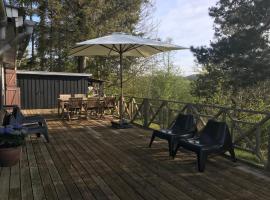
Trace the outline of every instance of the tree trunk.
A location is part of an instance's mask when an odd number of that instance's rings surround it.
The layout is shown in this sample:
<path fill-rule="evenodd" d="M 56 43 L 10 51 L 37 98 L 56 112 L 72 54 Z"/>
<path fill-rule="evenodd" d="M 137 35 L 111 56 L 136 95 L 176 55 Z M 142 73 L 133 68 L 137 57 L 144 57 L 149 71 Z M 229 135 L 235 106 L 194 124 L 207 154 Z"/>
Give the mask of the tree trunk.
<path fill-rule="evenodd" d="M 78 73 L 83 73 L 85 71 L 86 65 L 86 60 L 84 56 L 80 56 L 79 58 L 78 56 L 78 68 L 77 66 Z"/>

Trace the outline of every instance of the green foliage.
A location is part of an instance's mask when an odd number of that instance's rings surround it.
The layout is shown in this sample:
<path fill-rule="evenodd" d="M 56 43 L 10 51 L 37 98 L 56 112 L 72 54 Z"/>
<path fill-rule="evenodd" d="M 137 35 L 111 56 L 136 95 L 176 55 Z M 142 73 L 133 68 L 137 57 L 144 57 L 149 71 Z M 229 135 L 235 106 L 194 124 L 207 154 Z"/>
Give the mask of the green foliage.
<path fill-rule="evenodd" d="M 262 93 L 258 88 L 264 88 L 263 91 L 270 92 L 264 87 L 268 82 L 270 74 L 270 42 L 269 37 L 270 23 L 269 19 L 270 9 L 270 0 L 251 0 L 247 1 L 239 0 L 220 0 L 215 7 L 210 8 L 209 15 L 214 18 L 215 28 L 215 40 L 211 42 L 210 47 L 205 47 L 191 48 L 199 64 L 203 67 L 204 73 L 200 74 L 197 80 L 193 85 L 193 94 L 197 96 L 204 101 L 209 103 L 236 104 L 242 107 L 258 109 L 258 106 L 265 108 L 269 105 L 269 93 Z"/>
<path fill-rule="evenodd" d="M 194 100 L 190 93 L 190 81 L 186 79 L 179 75 L 175 75 L 174 73 L 170 72 L 169 73 L 165 71 L 159 70 L 150 75 L 146 75 L 135 77 L 126 84 L 124 88 L 124 92 L 126 95 L 140 97 L 146 97 L 154 99 L 163 99 L 181 101 L 190 102 Z"/>
<path fill-rule="evenodd" d="M 150 0 L 125 0 L 115 1 L 93 0 L 72 0 L 74 1 L 67 0 L 59 1 L 55 0 L 43 1 L 29 1 L 22 0 L 18 1 L 27 8 L 27 13 L 30 17 L 34 16 L 40 20 L 36 27 L 33 39 L 35 51 L 28 57 L 28 61 L 25 60 L 20 68 L 29 69 L 55 71 L 77 71 L 78 58 L 69 57 L 68 54 L 71 48 L 77 42 L 105 35 L 114 32 L 121 32 L 135 33 L 137 24 L 140 22 L 143 8 L 151 7 L 151 3 Z M 108 74 L 107 71 L 109 72 L 113 71 L 115 59 L 99 58 L 92 58 L 87 61 L 86 69 L 85 67 L 84 72 L 95 71 L 100 71 L 96 74 L 96 78 L 107 78 Z M 106 74 L 100 77 L 99 74 Z"/>
<path fill-rule="evenodd" d="M 6 131 L 2 132 L 7 128 L 0 127 L 1 131 L 0 136 L 0 148 L 3 148 L 16 147 L 21 145 L 24 144 L 25 134 L 27 134 L 23 131 L 10 129 L 8 133 L 4 132 Z"/>

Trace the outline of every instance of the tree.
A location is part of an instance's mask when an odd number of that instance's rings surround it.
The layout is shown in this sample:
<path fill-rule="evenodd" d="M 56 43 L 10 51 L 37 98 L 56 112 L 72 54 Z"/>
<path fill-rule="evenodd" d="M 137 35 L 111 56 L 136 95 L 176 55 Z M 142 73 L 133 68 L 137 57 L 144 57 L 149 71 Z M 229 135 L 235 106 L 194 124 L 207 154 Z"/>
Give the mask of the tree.
<path fill-rule="evenodd" d="M 270 22 L 269 18 L 270 14 L 270 0 L 219 0 L 215 7 L 209 8 L 209 15 L 214 18 L 215 36 L 215 40 L 211 42 L 210 47 L 200 47 L 196 48 L 192 47 L 192 50 L 199 64 L 202 65 L 206 73 L 200 75 L 194 86 L 194 90 L 195 94 L 204 96 L 210 96 L 219 91 L 227 91 L 231 90 L 233 94 L 235 94 L 244 88 L 253 86 L 268 79 L 270 75 L 270 42 L 269 38 Z M 220 87 L 215 87 L 217 85 Z"/>
<path fill-rule="evenodd" d="M 102 58 L 89 59 L 85 62 L 81 59 L 75 58 L 70 58 L 68 55 L 71 48 L 77 42 L 88 39 L 102 36 L 112 32 L 124 32 L 142 34 L 142 32 L 138 33 L 136 31 L 136 27 L 141 20 L 142 9 L 145 8 L 151 7 L 151 0 L 123 0 L 115 1 L 93 0 L 64 0 L 60 1 L 56 0 L 50 0 L 46 1 L 36 1 L 36 5 L 31 9 L 35 10 L 39 22 L 36 27 L 35 41 L 36 49 L 36 69 L 54 71 L 78 71 L 82 72 L 87 71 L 89 72 L 89 68 L 96 68 L 103 69 L 108 66 L 114 67 L 114 66 L 107 64 L 102 67 L 104 68 L 99 68 L 99 64 L 109 63 L 113 64 L 112 59 Z M 26 0 L 20 0 L 21 4 L 25 4 Z M 79 62 L 81 67 L 77 67 Z M 85 67 L 82 63 L 86 63 Z M 26 68 L 30 66 L 23 66 Z"/>

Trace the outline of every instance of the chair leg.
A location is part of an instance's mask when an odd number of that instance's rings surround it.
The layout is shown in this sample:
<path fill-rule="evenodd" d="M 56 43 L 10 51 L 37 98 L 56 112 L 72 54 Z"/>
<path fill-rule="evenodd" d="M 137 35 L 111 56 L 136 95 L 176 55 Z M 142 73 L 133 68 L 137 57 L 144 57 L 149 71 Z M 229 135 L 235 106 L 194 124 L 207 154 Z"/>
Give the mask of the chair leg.
<path fill-rule="evenodd" d="M 151 148 L 151 146 L 155 138 L 155 134 L 153 133 L 149 144 L 149 148 Z"/>
<path fill-rule="evenodd" d="M 45 131 L 44 130 L 43 135 L 45 138 L 47 142 L 49 142 L 49 138 L 48 133 L 49 132 Z"/>
<path fill-rule="evenodd" d="M 234 147 L 231 147 L 229 150 L 229 152 L 231 156 L 232 161 L 235 162 L 236 162 L 235 152 L 234 151 Z"/>
<path fill-rule="evenodd" d="M 169 147 L 169 156 L 173 157 L 174 151 L 174 138 L 170 138 L 168 141 Z"/>
<path fill-rule="evenodd" d="M 175 149 L 173 150 L 172 157 L 174 159 L 177 153 L 177 152 L 180 147 L 180 146 L 181 145 L 177 144 Z"/>
<path fill-rule="evenodd" d="M 199 172 L 204 172 L 205 168 L 206 161 L 207 159 L 207 155 L 205 153 L 201 152 L 200 151 L 197 155 L 197 160 L 198 168 Z"/>

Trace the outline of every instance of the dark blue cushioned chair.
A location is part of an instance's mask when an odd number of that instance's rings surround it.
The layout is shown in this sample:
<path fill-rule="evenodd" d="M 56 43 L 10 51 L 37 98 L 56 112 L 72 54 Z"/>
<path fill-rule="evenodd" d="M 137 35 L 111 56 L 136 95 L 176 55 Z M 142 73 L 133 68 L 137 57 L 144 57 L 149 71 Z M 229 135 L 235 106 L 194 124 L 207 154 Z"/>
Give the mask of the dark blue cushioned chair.
<path fill-rule="evenodd" d="M 193 115 L 191 115 L 179 114 L 174 122 L 170 128 L 168 129 L 154 130 L 149 144 L 150 148 L 155 138 L 157 137 L 168 141 L 169 149 L 169 155 L 172 156 L 175 145 L 176 142 L 180 139 L 186 138 L 190 138 L 194 137 L 195 134 L 197 129 L 196 130 L 196 125 L 195 120 Z"/>
<path fill-rule="evenodd" d="M 39 138 L 40 134 L 44 136 L 47 142 L 49 142 L 48 129 L 46 121 L 44 117 L 38 115 L 34 116 L 24 116 L 19 107 L 17 106 L 13 106 L 13 110 L 11 114 L 7 116 L 7 118 L 5 124 L 8 125 L 20 125 L 25 129 L 27 130 L 27 134 L 36 134 Z"/>
<path fill-rule="evenodd" d="M 198 138 L 184 139 L 179 140 L 176 148 L 173 154 L 174 158 L 179 148 L 182 147 L 185 149 L 195 152 L 197 155 L 198 171 L 203 172 L 205 168 L 205 164 L 208 156 L 210 154 L 217 154 L 224 153 L 228 150 L 234 163 L 236 161 L 235 157 L 234 148 L 229 130 L 228 125 L 224 122 L 220 122 L 213 120 L 209 120 L 206 125 L 200 133 Z"/>

